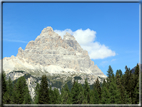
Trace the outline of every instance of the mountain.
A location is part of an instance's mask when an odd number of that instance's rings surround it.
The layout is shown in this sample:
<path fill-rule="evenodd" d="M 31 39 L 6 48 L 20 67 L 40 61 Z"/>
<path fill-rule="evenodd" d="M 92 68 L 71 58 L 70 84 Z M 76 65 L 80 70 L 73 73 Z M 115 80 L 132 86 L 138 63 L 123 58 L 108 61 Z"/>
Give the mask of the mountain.
<path fill-rule="evenodd" d="M 97 65 L 94 65 L 94 63 L 90 58 L 87 51 L 82 49 L 78 42 L 75 39 L 71 34 L 67 33 L 64 35 L 63 40 L 58 34 L 53 31 L 52 27 L 48 27 L 43 29 L 40 35 L 33 41 L 33 40 L 29 42 L 24 51 L 21 47 L 18 49 L 18 53 L 17 56 L 5 57 L 3 60 L 3 70 L 5 71 L 7 79 L 10 76 L 13 81 L 17 79 L 22 76 L 25 76 L 32 99 L 34 96 L 34 90 L 36 83 L 36 82 L 40 82 L 41 76 L 45 74 L 48 78 L 49 83 L 54 87 L 61 89 L 64 85 L 66 83 L 71 86 L 74 80 L 74 77 L 78 76 L 82 79 L 77 81 L 83 85 L 86 78 L 88 79 L 88 82 L 91 86 L 96 80 L 98 76 L 100 82 L 102 82 L 107 76 L 103 74 L 103 72 L 99 69 Z"/>

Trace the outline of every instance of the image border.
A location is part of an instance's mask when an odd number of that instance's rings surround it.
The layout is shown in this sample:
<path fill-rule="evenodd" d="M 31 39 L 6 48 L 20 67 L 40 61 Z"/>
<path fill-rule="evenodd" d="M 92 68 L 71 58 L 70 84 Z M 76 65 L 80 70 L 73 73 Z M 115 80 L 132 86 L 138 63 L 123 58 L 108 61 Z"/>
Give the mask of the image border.
<path fill-rule="evenodd" d="M 139 3 L 139 47 L 140 45 L 139 50 L 139 59 L 140 57 L 139 61 L 140 65 L 139 70 L 142 71 L 141 69 L 142 63 L 142 59 L 141 55 L 142 49 L 141 50 L 142 46 L 142 42 L 141 44 L 142 38 L 142 31 L 141 33 L 142 26 L 141 28 L 142 22 L 142 1 L 140 0 L 29 0 L 31 1 L 27 0 L 3 0 L 0 5 L 1 7 L 0 6 L 1 15 L 0 13 L 1 17 L 1 27 L 0 25 L 1 33 L 1 42 L 0 46 L 1 50 L 1 59 L 3 58 L 3 3 Z M 27 106 L 25 107 L 30 106 L 141 106 L 141 88 L 141 84 L 139 84 L 139 101 L 140 103 L 138 104 L 3 104 L 3 106 Z M 0 87 L 0 105 L 2 105 L 2 87 Z M 3 65 L 3 61 L 1 60 L 1 71 L 0 73 L 2 73 Z M 139 72 L 139 83 L 141 83 L 141 72 Z M 2 80 L 0 80 L 0 85 L 2 84 Z M 0 75 L 1 77 L 3 76 L 1 75 Z"/>

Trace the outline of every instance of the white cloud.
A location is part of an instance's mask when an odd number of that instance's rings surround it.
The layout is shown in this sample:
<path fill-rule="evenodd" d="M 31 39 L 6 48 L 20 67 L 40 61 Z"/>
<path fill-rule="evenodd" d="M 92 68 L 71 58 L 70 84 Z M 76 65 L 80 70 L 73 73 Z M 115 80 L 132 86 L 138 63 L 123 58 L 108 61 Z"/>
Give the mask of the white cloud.
<path fill-rule="evenodd" d="M 17 42 L 24 43 L 28 43 L 28 42 L 20 40 L 14 40 L 4 39 L 4 41 L 13 42 Z"/>
<path fill-rule="evenodd" d="M 115 56 L 116 54 L 116 53 L 103 44 L 98 43 L 100 42 L 95 41 L 96 35 L 96 31 L 95 31 L 88 29 L 85 30 L 79 29 L 75 31 L 73 31 L 70 29 L 67 29 L 63 30 L 53 30 L 57 33 L 63 38 L 63 37 L 65 34 L 67 32 L 74 36 L 77 41 L 81 46 L 84 50 L 87 50 L 89 55 L 91 59 L 103 59 L 108 57 Z"/>

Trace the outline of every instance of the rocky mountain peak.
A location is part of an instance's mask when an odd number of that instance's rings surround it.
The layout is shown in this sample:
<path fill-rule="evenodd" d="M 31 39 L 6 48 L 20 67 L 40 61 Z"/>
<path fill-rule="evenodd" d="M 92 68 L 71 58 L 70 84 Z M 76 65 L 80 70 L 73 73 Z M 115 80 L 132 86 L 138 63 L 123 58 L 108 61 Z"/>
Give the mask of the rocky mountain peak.
<path fill-rule="evenodd" d="M 18 53 L 17 56 L 22 57 L 23 53 L 23 49 L 21 47 L 18 49 Z"/>
<path fill-rule="evenodd" d="M 45 28 L 42 30 L 42 33 L 46 33 L 49 32 L 47 33 L 53 32 L 53 28 L 49 26 Z"/>
<path fill-rule="evenodd" d="M 74 35 L 73 37 L 70 33 L 66 32 L 65 36 L 64 34 L 63 40 L 71 40 L 76 41 L 74 37 Z"/>
<path fill-rule="evenodd" d="M 12 58 L 10 57 L 6 62 L 4 59 L 4 69 L 9 72 L 12 71 L 8 68 L 10 68 L 13 70 L 24 70 L 28 71 L 32 70 L 34 72 L 38 70 L 39 71 L 51 73 L 61 74 L 59 73 L 63 71 L 68 72 L 79 72 L 90 73 L 94 73 L 94 75 L 105 76 L 101 70 L 96 66 L 94 64 L 91 60 L 89 56 L 87 51 L 82 49 L 78 42 L 75 40 L 74 36 L 73 36 L 67 32 L 64 36 L 63 40 L 58 34 L 53 31 L 52 27 L 46 27 L 48 28 L 44 28 L 39 36 L 38 35 L 34 42 L 33 40 L 29 42 L 24 51 L 21 47 L 18 49 L 18 53 L 16 57 Z"/>

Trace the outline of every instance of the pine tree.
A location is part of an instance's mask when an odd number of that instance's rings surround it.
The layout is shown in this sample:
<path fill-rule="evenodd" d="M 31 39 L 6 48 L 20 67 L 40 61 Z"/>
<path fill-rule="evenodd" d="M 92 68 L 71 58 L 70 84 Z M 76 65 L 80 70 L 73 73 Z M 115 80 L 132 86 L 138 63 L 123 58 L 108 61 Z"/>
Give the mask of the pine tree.
<path fill-rule="evenodd" d="M 24 100 L 24 98 L 25 92 L 24 87 L 26 84 L 24 80 L 24 77 L 20 77 L 20 79 L 19 77 L 15 85 L 15 90 L 14 90 L 16 93 L 14 101 L 15 100 L 14 104 L 15 103 L 16 104 L 22 104 Z"/>
<path fill-rule="evenodd" d="M 43 75 L 42 78 L 40 85 L 39 94 L 39 99 L 38 104 L 49 104 L 49 100 L 50 102 L 49 97 L 49 92 L 48 87 L 47 76 L 45 75 Z"/>
<path fill-rule="evenodd" d="M 3 97 L 3 104 L 11 104 L 12 102 L 11 103 L 11 98 L 8 92 L 5 92 L 5 93 Z"/>
<path fill-rule="evenodd" d="M 6 80 L 5 71 L 3 71 L 2 74 L 2 97 L 4 97 L 5 92 L 6 94 L 7 89 L 7 85 Z M 7 102 L 3 102 L 3 99 L 2 102 L 4 104 Z"/>
<path fill-rule="evenodd" d="M 137 64 L 133 77 L 133 84 L 132 82 L 133 86 L 131 90 L 132 90 L 132 103 L 134 104 L 138 104 L 139 100 L 139 84 L 138 86 L 139 82 L 139 65 Z"/>
<path fill-rule="evenodd" d="M 110 104 L 110 94 L 108 89 L 104 86 L 102 90 L 102 96 L 101 103 L 104 104 Z"/>
<path fill-rule="evenodd" d="M 39 92 L 40 86 L 38 82 L 35 88 L 35 93 L 34 100 L 34 104 L 37 104 L 39 100 Z"/>
<path fill-rule="evenodd" d="M 92 88 L 90 91 L 90 100 L 89 104 L 94 104 L 94 92 Z"/>
<path fill-rule="evenodd" d="M 58 89 L 54 88 L 54 92 L 55 100 L 55 104 L 60 104 L 61 103 L 61 99 L 60 94 Z"/>
<path fill-rule="evenodd" d="M 123 85 L 124 86 L 126 91 L 128 95 L 131 99 L 131 103 L 133 103 L 134 95 L 134 88 L 136 85 L 135 84 L 135 80 L 134 76 L 130 70 L 131 69 L 126 67 L 128 66 L 125 66 L 125 70 L 126 70 L 124 75 L 122 79 Z"/>
<path fill-rule="evenodd" d="M 125 104 L 132 104 L 132 100 L 128 92 L 126 90 L 124 96 L 125 97 L 124 102 L 125 100 Z"/>
<path fill-rule="evenodd" d="M 62 104 L 71 104 L 71 93 L 70 92 L 67 84 L 64 84 L 66 85 L 62 88 L 61 93 Z"/>
<path fill-rule="evenodd" d="M 4 93 L 4 98 L 3 99 L 5 104 L 11 104 L 12 102 L 11 103 L 13 90 L 13 86 L 10 76 L 7 82 L 6 80 L 7 85 L 6 88 L 7 90 L 5 94 Z"/>
<path fill-rule="evenodd" d="M 31 101 L 31 97 L 29 93 L 28 87 L 27 84 L 24 88 L 25 93 L 24 98 L 23 104 L 31 104 L 32 100 Z"/>
<path fill-rule="evenodd" d="M 116 78 L 115 76 L 116 80 L 116 84 L 118 88 L 120 88 L 121 80 L 121 78 L 119 72 L 116 72 Z"/>
<path fill-rule="evenodd" d="M 15 83 L 13 88 L 12 99 L 11 103 L 14 104 L 18 104 L 18 96 L 16 87 L 16 83 Z"/>
<path fill-rule="evenodd" d="M 71 104 L 71 101 L 69 97 L 69 94 L 66 90 L 62 95 L 61 99 L 61 103 L 64 104 Z"/>
<path fill-rule="evenodd" d="M 104 86 L 105 88 L 107 85 L 106 80 L 104 78 L 102 85 L 102 90 Z"/>
<path fill-rule="evenodd" d="M 100 84 L 98 78 L 97 79 L 95 84 L 94 82 L 94 90 L 95 88 L 99 96 L 99 102 L 97 103 L 101 103 L 101 89 Z"/>
<path fill-rule="evenodd" d="M 10 97 L 11 95 L 12 97 L 13 89 L 13 84 L 11 78 L 9 77 L 7 84 L 7 91 Z"/>
<path fill-rule="evenodd" d="M 49 104 L 54 104 L 55 103 L 54 100 L 54 93 L 50 84 L 49 91 Z"/>
<path fill-rule="evenodd" d="M 84 99 L 82 104 L 88 104 L 87 98 L 85 96 L 85 99 Z"/>
<path fill-rule="evenodd" d="M 110 84 L 109 88 L 110 98 L 110 103 L 113 104 L 121 104 L 120 98 L 121 100 L 120 93 L 120 92 L 117 88 L 116 82 L 114 81 L 113 80 Z"/>
<path fill-rule="evenodd" d="M 84 94 L 84 90 L 81 84 L 79 84 L 79 94 L 77 99 L 78 99 L 77 103 L 78 101 L 78 104 L 82 104 L 85 98 L 87 100 Z"/>
<path fill-rule="evenodd" d="M 88 103 L 90 102 L 90 97 L 89 92 L 90 94 L 90 88 L 88 84 L 87 79 L 85 79 L 84 90 L 84 94 L 87 99 Z"/>
<path fill-rule="evenodd" d="M 96 88 L 94 90 L 94 104 L 99 104 L 100 102 L 99 94 Z"/>
<path fill-rule="evenodd" d="M 78 99 L 79 91 L 79 87 L 78 82 L 74 81 L 74 82 L 73 86 L 71 90 L 72 100 L 72 104 L 78 104 Z"/>
<path fill-rule="evenodd" d="M 108 76 L 107 81 L 108 84 L 112 81 L 114 80 L 114 75 L 112 67 L 111 68 L 110 64 L 107 72 L 108 73 L 107 76 Z"/>
<path fill-rule="evenodd" d="M 134 93 L 133 104 L 139 104 L 139 81 L 134 89 Z"/>
<path fill-rule="evenodd" d="M 9 76 L 8 81 L 7 81 L 7 94 L 9 94 L 7 96 L 8 99 L 7 99 L 7 104 L 11 104 L 12 103 L 13 84 L 10 77 Z M 6 98 L 5 101 L 6 101 Z M 9 100 L 11 100 L 9 101 Z M 8 103 L 9 102 L 9 103 Z"/>
<path fill-rule="evenodd" d="M 120 76 L 121 79 L 122 75 L 123 75 L 121 70 L 120 69 L 116 71 L 116 75 L 118 73 Z"/>

